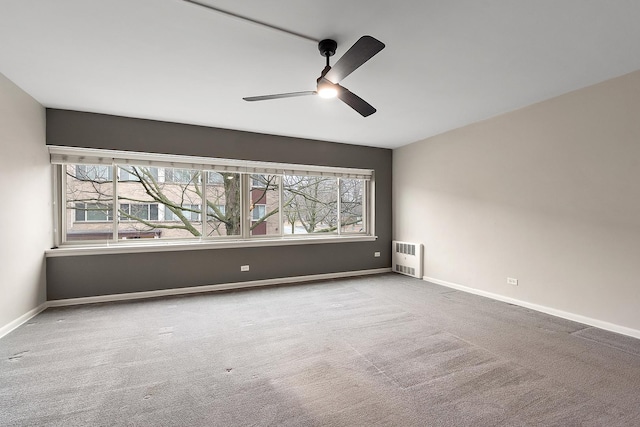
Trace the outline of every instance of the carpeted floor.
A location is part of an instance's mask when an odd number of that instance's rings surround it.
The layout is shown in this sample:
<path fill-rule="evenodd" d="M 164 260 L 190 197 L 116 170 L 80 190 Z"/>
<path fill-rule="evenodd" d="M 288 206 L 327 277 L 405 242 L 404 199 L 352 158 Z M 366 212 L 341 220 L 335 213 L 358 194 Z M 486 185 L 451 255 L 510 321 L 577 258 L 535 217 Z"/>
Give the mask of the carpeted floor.
<path fill-rule="evenodd" d="M 399 275 L 389 274 L 298 285 L 137 301 L 49 309 L 0 340 L 0 425 L 7 426 L 382 426 L 640 426 L 640 341 L 594 328 Z"/>

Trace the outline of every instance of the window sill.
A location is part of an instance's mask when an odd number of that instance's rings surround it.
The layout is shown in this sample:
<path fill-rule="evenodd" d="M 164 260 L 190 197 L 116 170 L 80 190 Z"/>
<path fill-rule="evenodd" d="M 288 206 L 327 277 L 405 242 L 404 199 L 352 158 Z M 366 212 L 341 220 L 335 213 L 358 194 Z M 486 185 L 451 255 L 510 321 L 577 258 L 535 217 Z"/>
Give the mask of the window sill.
<path fill-rule="evenodd" d="M 113 243 L 102 245 L 65 246 L 44 251 L 47 258 L 56 257 L 113 254 L 141 253 L 220 249 L 277 246 L 357 242 L 377 241 L 377 236 L 359 235 L 355 236 L 337 237 L 333 236 L 329 237 L 281 238 L 274 238 L 216 241 L 179 242 L 175 241 L 131 244 L 126 242 Z"/>

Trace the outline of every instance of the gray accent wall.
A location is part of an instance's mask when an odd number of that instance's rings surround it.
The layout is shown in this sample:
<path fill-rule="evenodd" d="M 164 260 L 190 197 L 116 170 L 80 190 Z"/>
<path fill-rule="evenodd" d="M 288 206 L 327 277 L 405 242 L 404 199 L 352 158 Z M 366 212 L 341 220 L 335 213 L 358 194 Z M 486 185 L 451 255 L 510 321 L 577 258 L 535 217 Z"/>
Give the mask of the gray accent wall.
<path fill-rule="evenodd" d="M 45 266 L 44 253 L 52 244 L 51 197 L 51 176 L 48 153 L 45 147 L 45 109 L 34 99 L 0 73 L 0 198 L 3 204 L 0 214 L 0 230 L 3 238 L 0 244 L 0 336 L 27 318 L 45 301 Z"/>
<path fill-rule="evenodd" d="M 375 195 L 376 199 L 375 228 L 378 240 L 370 242 L 353 242 L 225 249 L 189 250 L 185 251 L 55 257 L 47 258 L 47 298 L 51 300 L 198 286 L 385 268 L 391 267 L 391 174 L 392 150 L 199 126 L 55 109 L 47 109 L 47 144 L 52 145 L 250 160 L 371 169 L 375 171 Z M 240 265 L 251 265 L 250 272 L 240 272 Z M 376 251 L 382 252 L 379 258 L 373 257 Z"/>

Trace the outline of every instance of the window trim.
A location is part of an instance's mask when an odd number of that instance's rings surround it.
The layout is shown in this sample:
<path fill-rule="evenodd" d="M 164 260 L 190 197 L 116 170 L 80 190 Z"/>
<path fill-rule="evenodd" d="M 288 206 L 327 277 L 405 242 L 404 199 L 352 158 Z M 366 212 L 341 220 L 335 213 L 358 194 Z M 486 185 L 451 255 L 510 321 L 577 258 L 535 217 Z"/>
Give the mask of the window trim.
<path fill-rule="evenodd" d="M 209 240 L 167 240 L 137 241 L 133 244 L 131 240 L 122 240 L 116 243 L 101 244 L 97 243 L 81 245 L 71 245 L 53 248 L 45 251 L 46 258 L 57 257 L 111 254 L 143 253 L 160 252 L 171 252 L 195 250 L 229 249 L 234 248 L 266 247 L 317 244 L 348 243 L 377 241 L 378 237 L 373 235 L 344 235 L 340 237 L 335 235 L 331 236 L 318 236 L 299 238 L 300 235 L 290 235 L 293 237 L 258 237 L 247 239 L 229 239 L 225 238 L 213 241 Z"/>
<path fill-rule="evenodd" d="M 84 164 L 101 165 L 126 164 L 143 166 L 213 170 L 217 172 L 237 172 L 245 174 L 278 174 L 324 176 L 331 176 L 348 178 L 373 179 L 374 171 L 370 169 L 366 169 L 282 163 L 190 156 L 101 149 L 95 149 L 49 145 L 50 160 L 52 164 Z"/>
<path fill-rule="evenodd" d="M 239 160 L 170 155 L 91 149 L 72 147 L 49 146 L 51 162 L 54 167 L 54 198 L 60 207 L 54 211 L 54 251 L 57 255 L 47 252 L 47 256 L 57 256 L 85 254 L 169 251 L 201 249 L 329 243 L 376 240 L 375 231 L 375 179 L 373 170 L 349 168 L 262 162 Z M 132 242 L 118 239 L 117 215 L 113 219 L 114 238 L 110 240 L 74 241 L 65 241 L 67 217 L 64 193 L 65 181 L 64 164 L 88 164 L 109 166 L 113 168 L 113 176 L 117 176 L 118 167 L 127 165 L 151 167 L 190 168 L 196 167 L 203 172 L 237 172 L 243 182 L 241 189 L 241 235 L 209 237 L 203 235 L 192 238 L 166 238 Z M 339 225 L 335 233 L 325 235 L 321 233 L 301 234 L 285 234 L 282 229 L 282 182 L 279 182 L 280 194 L 279 203 L 281 235 L 250 235 L 249 228 L 254 216 L 249 212 L 249 200 L 245 200 L 252 188 L 250 178 L 252 174 L 265 174 L 282 176 L 290 174 L 329 177 L 335 177 L 337 181 L 337 201 L 340 202 L 340 178 L 363 180 L 363 216 L 364 232 L 344 233 Z M 112 179 L 114 200 L 117 199 L 119 179 Z M 206 194 L 207 179 L 203 179 L 203 194 Z"/>

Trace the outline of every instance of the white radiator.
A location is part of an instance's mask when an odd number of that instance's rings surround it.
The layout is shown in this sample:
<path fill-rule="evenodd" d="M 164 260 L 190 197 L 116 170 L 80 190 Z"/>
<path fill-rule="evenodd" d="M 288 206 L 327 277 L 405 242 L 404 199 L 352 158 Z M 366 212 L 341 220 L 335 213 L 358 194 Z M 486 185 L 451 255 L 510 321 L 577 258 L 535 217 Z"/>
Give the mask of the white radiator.
<path fill-rule="evenodd" d="M 393 271 L 399 273 L 422 279 L 422 244 L 398 241 L 392 241 L 392 264 Z"/>

